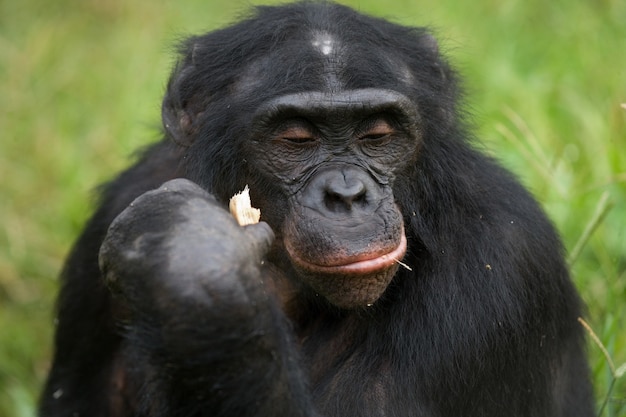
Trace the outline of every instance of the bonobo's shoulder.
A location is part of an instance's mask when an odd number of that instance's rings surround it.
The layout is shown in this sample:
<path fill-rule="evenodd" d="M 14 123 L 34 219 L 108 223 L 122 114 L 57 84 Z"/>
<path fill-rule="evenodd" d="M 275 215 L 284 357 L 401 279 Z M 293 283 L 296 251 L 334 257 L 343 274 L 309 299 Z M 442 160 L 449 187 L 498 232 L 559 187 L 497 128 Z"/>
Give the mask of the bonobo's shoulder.
<path fill-rule="evenodd" d="M 100 211 L 110 212 L 110 216 L 114 217 L 118 214 L 131 202 L 140 195 L 159 186 L 167 181 L 181 176 L 179 160 L 181 156 L 181 150 L 168 140 L 164 140 L 148 146 L 137 152 L 137 161 L 110 181 L 105 183 L 98 188 Z"/>

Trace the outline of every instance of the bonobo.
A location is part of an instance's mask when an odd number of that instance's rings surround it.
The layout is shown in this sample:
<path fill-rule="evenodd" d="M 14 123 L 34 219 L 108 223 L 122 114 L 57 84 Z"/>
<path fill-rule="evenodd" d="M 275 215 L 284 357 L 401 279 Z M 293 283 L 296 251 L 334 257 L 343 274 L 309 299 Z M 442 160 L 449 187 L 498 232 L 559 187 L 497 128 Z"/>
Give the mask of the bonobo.
<path fill-rule="evenodd" d="M 306 2 L 258 9 L 241 23 L 184 41 L 162 105 L 164 140 L 150 147 L 135 164 L 103 188 L 100 205 L 79 238 L 63 272 L 53 364 L 41 402 L 41 416 L 264 416 L 585 417 L 593 415 L 582 331 L 577 322 L 582 305 L 569 277 L 559 238 L 534 200 L 505 169 L 474 148 L 458 104 L 459 82 L 426 29 L 402 27 L 331 3 Z M 227 209 L 229 198 L 249 185 L 252 203 L 261 213 L 261 223 L 239 226 Z"/>

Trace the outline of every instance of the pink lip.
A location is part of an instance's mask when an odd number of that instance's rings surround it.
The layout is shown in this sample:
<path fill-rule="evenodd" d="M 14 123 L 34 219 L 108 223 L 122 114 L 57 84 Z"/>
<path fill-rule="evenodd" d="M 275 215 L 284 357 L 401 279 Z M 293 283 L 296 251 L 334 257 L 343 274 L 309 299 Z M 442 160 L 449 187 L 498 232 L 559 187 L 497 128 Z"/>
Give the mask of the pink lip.
<path fill-rule="evenodd" d="M 388 268 L 394 264 L 398 263 L 402 259 L 406 252 L 407 246 L 407 242 L 404 233 L 402 233 L 400 242 L 397 247 L 388 253 L 371 259 L 366 259 L 342 265 L 332 265 L 332 266 L 312 264 L 300 259 L 296 259 L 298 264 L 305 269 L 324 274 L 357 275 L 367 274 Z"/>

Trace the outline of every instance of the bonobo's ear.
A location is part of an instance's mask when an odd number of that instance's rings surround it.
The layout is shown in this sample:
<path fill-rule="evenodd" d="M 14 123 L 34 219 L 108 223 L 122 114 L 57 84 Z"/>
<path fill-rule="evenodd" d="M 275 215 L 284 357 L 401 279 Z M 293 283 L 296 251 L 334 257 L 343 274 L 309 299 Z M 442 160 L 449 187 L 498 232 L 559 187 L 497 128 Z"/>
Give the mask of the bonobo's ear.
<path fill-rule="evenodd" d="M 195 46 L 192 46 L 189 52 L 182 57 L 172 74 L 168 83 L 167 90 L 162 105 L 162 119 L 163 127 L 168 136 L 177 143 L 186 146 L 191 144 L 197 131 L 199 119 L 204 112 L 204 106 L 208 98 L 203 96 L 204 92 L 200 88 L 195 88 L 194 83 L 198 76 L 195 61 Z"/>

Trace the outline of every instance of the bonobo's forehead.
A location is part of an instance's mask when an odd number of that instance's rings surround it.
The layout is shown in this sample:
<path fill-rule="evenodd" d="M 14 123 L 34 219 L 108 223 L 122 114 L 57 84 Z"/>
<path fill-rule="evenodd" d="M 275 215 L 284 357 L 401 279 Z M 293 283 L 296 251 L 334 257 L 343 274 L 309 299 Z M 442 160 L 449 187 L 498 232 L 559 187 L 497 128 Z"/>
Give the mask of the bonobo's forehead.
<path fill-rule="evenodd" d="M 414 78 L 409 68 L 400 57 L 380 46 L 360 42 L 356 39 L 347 40 L 331 30 L 310 30 L 299 37 L 287 39 L 280 43 L 275 44 L 270 52 L 256 60 L 245 69 L 236 86 L 236 90 L 249 93 L 254 91 L 284 93 L 306 90 L 333 91 L 373 88 L 404 89 L 413 84 Z"/>
<path fill-rule="evenodd" d="M 398 56 L 394 56 L 388 49 L 354 39 L 347 40 L 332 31 L 327 30 L 319 31 L 314 30 L 309 34 L 310 44 L 313 53 L 310 59 L 319 61 L 323 70 L 319 75 L 325 80 L 327 89 L 340 88 L 366 88 L 365 81 L 379 83 L 384 80 L 389 80 L 395 83 L 412 84 L 413 77 L 408 67 Z M 362 85 L 351 85 L 358 82 L 363 83 Z"/>
<path fill-rule="evenodd" d="M 329 33 L 325 31 L 318 31 L 312 33 L 312 39 L 311 43 L 314 48 L 324 55 L 327 56 L 335 52 L 340 46 L 335 38 Z"/>

